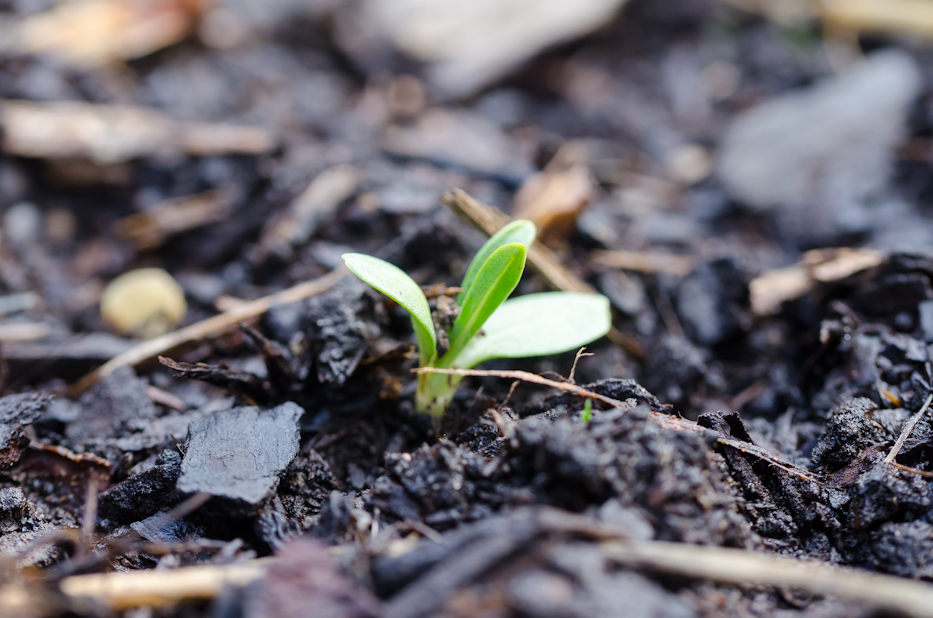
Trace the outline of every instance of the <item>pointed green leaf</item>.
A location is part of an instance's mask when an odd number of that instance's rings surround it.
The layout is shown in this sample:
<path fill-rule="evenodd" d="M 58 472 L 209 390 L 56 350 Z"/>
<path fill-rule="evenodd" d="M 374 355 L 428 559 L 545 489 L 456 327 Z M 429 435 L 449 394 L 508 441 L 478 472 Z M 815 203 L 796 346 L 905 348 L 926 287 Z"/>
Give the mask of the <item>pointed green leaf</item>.
<path fill-rule="evenodd" d="M 341 255 L 350 271 L 363 281 L 394 300 L 409 312 L 417 338 L 422 366 L 430 364 L 436 355 L 436 336 L 430 309 L 427 299 L 418 284 L 399 268 L 381 259 L 358 253 L 349 253 Z"/>
<path fill-rule="evenodd" d="M 569 351 L 585 345 L 606 334 L 611 329 L 611 319 L 608 299 L 602 295 L 578 293 L 552 292 L 528 295 L 506 301 L 483 325 L 482 332 L 471 340 L 456 360 L 455 367 L 470 368 L 486 360 L 497 358 L 519 358 L 552 354 Z"/>
<path fill-rule="evenodd" d="M 475 255 L 468 268 L 461 284 L 462 291 L 458 294 L 457 303 L 462 306 L 469 290 L 479 270 L 486 261 L 496 250 L 505 245 L 518 242 L 529 249 L 536 238 L 536 226 L 529 220 L 516 220 L 503 227 L 495 234 L 489 238 Z"/>
<path fill-rule="evenodd" d="M 500 247 L 494 251 L 479 269 L 465 298 L 460 312 L 450 333 L 450 348 L 439 363 L 439 367 L 448 367 L 456 362 L 456 357 L 497 308 L 505 301 L 517 285 L 523 272 L 527 249 L 522 243 L 510 243 Z"/>

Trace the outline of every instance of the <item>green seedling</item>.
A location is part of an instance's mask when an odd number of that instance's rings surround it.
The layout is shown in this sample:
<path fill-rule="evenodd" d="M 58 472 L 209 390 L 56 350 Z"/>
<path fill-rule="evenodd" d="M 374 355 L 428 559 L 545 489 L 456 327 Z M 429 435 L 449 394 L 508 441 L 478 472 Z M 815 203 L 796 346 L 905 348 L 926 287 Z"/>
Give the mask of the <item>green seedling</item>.
<path fill-rule="evenodd" d="M 362 280 L 398 303 L 409 312 L 417 341 L 421 367 L 453 368 L 469 369 L 489 359 L 540 356 L 568 351 L 584 345 L 606 334 L 611 326 L 608 298 L 601 295 L 557 292 L 533 294 L 507 300 L 522 276 L 528 248 L 534 240 L 537 230 L 531 221 L 519 220 L 507 225 L 489 239 L 473 258 L 466 272 L 456 302 L 456 317 L 446 333 L 438 333 L 428 301 L 418 284 L 399 268 L 380 259 L 363 254 L 349 253 L 342 256 L 351 272 Z M 439 422 L 463 377 L 437 373 L 422 373 L 417 377 L 416 406 L 419 411 L 431 414 Z"/>
<path fill-rule="evenodd" d="M 580 420 L 581 424 L 588 424 L 592 419 L 592 401 L 589 397 L 585 400 L 584 407 L 580 416 Z"/>

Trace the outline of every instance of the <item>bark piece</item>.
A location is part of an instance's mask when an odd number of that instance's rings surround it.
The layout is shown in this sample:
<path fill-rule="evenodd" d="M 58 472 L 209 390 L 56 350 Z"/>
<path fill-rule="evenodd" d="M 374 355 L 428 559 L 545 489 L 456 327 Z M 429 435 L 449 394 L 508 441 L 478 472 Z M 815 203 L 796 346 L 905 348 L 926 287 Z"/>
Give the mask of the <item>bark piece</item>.
<path fill-rule="evenodd" d="M 179 491 L 189 494 L 207 492 L 232 509 L 253 514 L 271 498 L 287 468 L 298 452 L 299 442 L 298 421 L 305 411 L 295 403 L 288 402 L 270 410 L 262 410 L 256 407 L 243 407 L 221 412 L 190 425 L 185 456 L 181 465 L 181 473 L 176 486 Z"/>

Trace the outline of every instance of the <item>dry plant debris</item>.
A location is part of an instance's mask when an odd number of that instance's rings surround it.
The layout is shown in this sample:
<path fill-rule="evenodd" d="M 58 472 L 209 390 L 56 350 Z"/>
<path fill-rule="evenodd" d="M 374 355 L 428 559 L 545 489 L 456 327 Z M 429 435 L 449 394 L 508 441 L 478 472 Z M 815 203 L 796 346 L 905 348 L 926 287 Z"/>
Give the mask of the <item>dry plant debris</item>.
<path fill-rule="evenodd" d="M 158 111 L 141 107 L 93 104 L 80 102 L 41 102 L 0 100 L 0 126 L 3 130 L 2 149 L 9 154 L 26 157 L 57 159 L 87 159 L 99 165 L 119 163 L 138 157 L 179 154 L 203 155 L 227 153 L 241 153 L 258 154 L 267 152 L 275 145 L 272 137 L 265 128 L 176 121 Z"/>
<path fill-rule="evenodd" d="M 170 199 L 156 205 L 146 212 L 128 216 L 117 223 L 117 235 L 131 241 L 138 251 L 151 250 L 163 244 L 167 239 L 187 231 L 206 225 L 223 221 L 230 213 L 229 205 L 220 191 L 209 191 L 202 193 Z"/>
<path fill-rule="evenodd" d="M 7 33 L 9 39 L 0 46 L 32 54 L 53 54 L 70 63 L 85 67 L 98 67 L 115 61 L 135 59 L 181 41 L 193 30 L 202 9 L 200 0 L 74 0 L 60 4 L 51 10 L 32 16 L 12 25 Z"/>
<path fill-rule="evenodd" d="M 799 298 L 808 292 L 818 283 L 829 283 L 840 280 L 860 272 L 880 265 L 884 259 L 881 253 L 870 249 L 839 248 L 813 250 L 806 253 L 798 264 L 790 267 L 769 271 L 752 280 L 749 285 L 750 303 L 753 311 L 760 316 L 772 315 L 778 311 L 782 303 Z"/>

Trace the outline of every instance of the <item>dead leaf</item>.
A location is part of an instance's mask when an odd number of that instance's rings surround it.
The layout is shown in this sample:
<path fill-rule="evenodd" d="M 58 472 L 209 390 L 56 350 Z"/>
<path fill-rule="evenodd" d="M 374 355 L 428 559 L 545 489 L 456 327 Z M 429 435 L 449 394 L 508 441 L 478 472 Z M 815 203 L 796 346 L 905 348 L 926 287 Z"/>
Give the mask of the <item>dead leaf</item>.
<path fill-rule="evenodd" d="M 513 210 L 515 218 L 532 220 L 538 228 L 538 239 L 549 245 L 564 239 L 574 230 L 578 216 L 589 204 L 593 196 L 594 184 L 588 165 L 588 157 L 584 146 L 576 143 L 568 143 L 562 146 L 544 169 L 525 181 L 516 194 Z"/>

